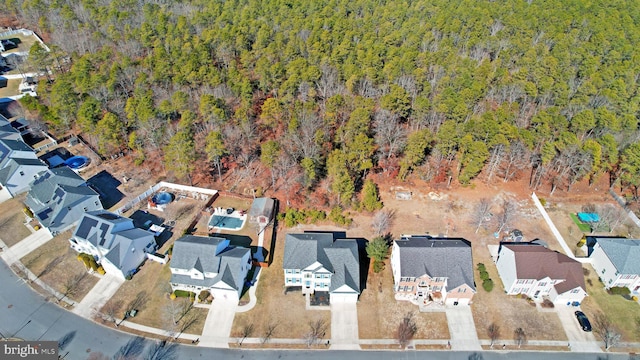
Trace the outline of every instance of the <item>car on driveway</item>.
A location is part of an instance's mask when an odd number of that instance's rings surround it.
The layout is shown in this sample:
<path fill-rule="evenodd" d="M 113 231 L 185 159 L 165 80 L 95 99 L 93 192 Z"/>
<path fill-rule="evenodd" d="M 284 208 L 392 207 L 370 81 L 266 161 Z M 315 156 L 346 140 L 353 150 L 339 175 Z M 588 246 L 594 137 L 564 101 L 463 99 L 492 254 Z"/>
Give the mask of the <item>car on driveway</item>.
<path fill-rule="evenodd" d="M 577 311 L 576 310 L 575 315 L 583 331 L 588 332 L 592 331 L 592 328 L 589 320 L 585 314 L 581 311 Z"/>

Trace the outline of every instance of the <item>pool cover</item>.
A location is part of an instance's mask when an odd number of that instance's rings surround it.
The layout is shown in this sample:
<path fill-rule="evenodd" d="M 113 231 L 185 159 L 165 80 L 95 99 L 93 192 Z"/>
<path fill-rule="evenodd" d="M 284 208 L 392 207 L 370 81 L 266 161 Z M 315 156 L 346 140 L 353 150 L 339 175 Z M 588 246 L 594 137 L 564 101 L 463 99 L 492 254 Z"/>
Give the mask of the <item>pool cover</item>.
<path fill-rule="evenodd" d="M 581 212 L 577 214 L 578 218 L 583 222 L 588 223 L 592 223 L 599 222 L 599 215 L 596 213 L 591 213 Z"/>

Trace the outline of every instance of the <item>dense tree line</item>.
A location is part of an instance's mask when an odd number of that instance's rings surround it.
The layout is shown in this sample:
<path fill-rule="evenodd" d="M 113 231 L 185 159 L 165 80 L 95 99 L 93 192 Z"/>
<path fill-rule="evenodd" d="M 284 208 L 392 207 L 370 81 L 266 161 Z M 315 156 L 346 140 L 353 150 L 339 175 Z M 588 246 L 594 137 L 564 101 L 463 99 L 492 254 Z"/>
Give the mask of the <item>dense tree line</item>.
<path fill-rule="evenodd" d="M 72 128 L 92 136 L 104 154 L 131 149 L 140 165 L 150 153 L 160 153 L 176 176 L 187 177 L 194 171 L 194 160 L 209 162 L 213 178 L 232 173 L 236 183 L 263 175 L 266 185 L 292 195 L 327 188 L 334 203 L 350 204 L 372 171 L 403 179 L 415 176 L 434 182 L 458 181 L 464 185 L 475 179 L 492 183 L 527 177 L 531 187 L 569 190 L 578 181 L 604 176 L 636 192 L 640 182 L 640 148 L 638 127 L 640 60 L 640 3 L 631 1 L 531 0 L 489 1 L 467 0 L 379 1 L 365 0 L 302 1 L 298 0 L 168 0 L 149 2 L 125 0 L 2 0 L 4 11 L 25 20 L 52 39 L 54 51 L 47 56 L 37 52 L 38 67 L 53 70 L 55 79 L 38 100 L 28 99 L 23 103 L 59 132 Z"/>

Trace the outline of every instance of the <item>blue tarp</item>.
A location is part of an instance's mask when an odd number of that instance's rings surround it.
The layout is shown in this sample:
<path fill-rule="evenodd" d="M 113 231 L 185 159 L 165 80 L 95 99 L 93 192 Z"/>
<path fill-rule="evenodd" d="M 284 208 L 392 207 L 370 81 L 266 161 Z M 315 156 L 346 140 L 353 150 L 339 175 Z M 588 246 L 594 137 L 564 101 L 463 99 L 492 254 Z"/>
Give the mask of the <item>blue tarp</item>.
<path fill-rule="evenodd" d="M 599 216 L 597 213 L 593 213 L 579 212 L 581 213 L 577 213 L 578 218 L 583 222 L 588 223 L 592 223 L 599 222 Z"/>

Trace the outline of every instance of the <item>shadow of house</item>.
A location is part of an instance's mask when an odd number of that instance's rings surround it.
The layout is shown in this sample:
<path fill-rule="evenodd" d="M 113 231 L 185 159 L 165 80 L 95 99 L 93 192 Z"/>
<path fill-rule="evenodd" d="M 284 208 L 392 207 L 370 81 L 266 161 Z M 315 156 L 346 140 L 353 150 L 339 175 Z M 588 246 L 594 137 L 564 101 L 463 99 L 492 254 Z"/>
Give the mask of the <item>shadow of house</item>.
<path fill-rule="evenodd" d="M 64 161 L 74 156 L 67 149 L 62 147 L 59 147 L 54 149 L 47 152 L 39 157 L 39 158 L 47 163 L 50 167 L 54 168 L 63 165 Z M 34 138 L 30 141 L 35 141 L 34 144 L 41 140 Z"/>
<path fill-rule="evenodd" d="M 361 292 L 367 288 L 368 275 L 368 271 L 370 264 L 370 260 L 366 252 L 366 247 L 368 240 L 361 238 L 355 238 L 358 245 L 358 250 L 360 258 L 360 280 Z"/>
<path fill-rule="evenodd" d="M 240 247 L 250 248 L 253 241 L 250 237 L 244 235 L 230 234 L 223 233 L 219 233 L 214 236 L 218 237 L 222 237 L 225 238 L 229 241 L 231 246 Z"/>
<path fill-rule="evenodd" d="M 87 181 L 90 186 L 99 193 L 104 207 L 107 208 L 111 208 L 125 197 L 118 188 L 122 183 L 105 170 L 103 170 L 96 174 L 89 179 Z"/>
<path fill-rule="evenodd" d="M 147 230 L 153 225 L 163 226 L 165 229 L 160 235 L 155 237 L 156 243 L 159 250 L 173 235 L 173 227 L 168 225 L 164 224 L 165 219 L 148 212 L 141 210 L 137 210 L 128 217 L 133 220 L 134 226 L 140 228 Z"/>

